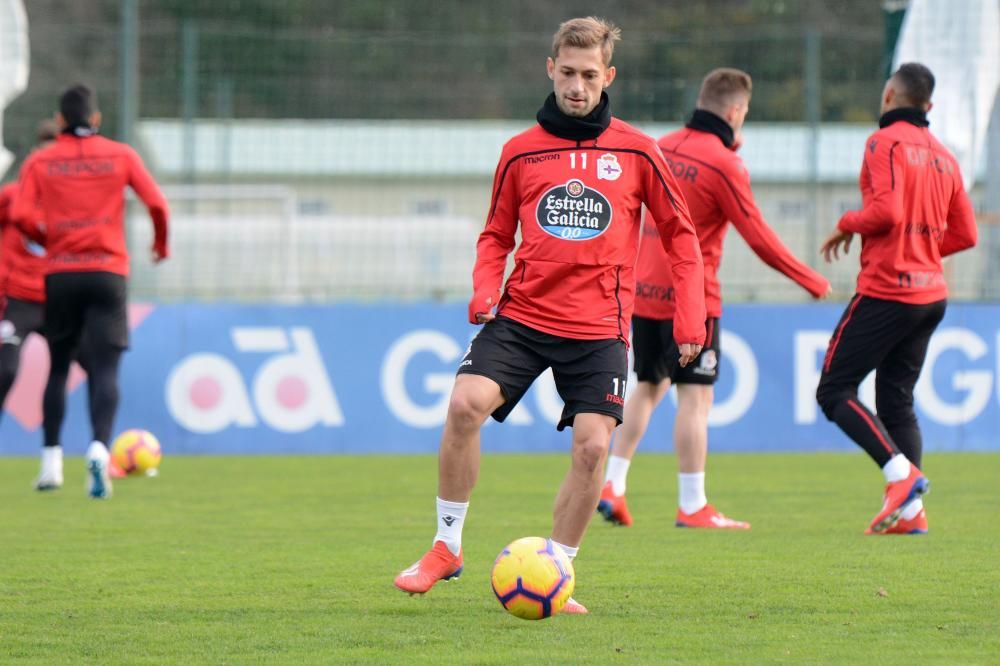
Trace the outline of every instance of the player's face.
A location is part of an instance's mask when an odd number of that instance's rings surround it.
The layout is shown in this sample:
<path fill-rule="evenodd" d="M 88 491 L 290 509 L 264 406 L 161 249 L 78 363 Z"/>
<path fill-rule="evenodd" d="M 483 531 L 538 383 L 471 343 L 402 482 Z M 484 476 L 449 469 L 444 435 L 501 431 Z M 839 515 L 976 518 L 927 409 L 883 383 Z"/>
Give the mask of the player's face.
<path fill-rule="evenodd" d="M 895 107 L 895 91 L 891 77 L 886 83 L 883 89 L 881 102 L 880 115 L 884 114 Z"/>
<path fill-rule="evenodd" d="M 600 101 L 602 91 L 614 81 L 615 67 L 606 67 L 600 46 L 587 49 L 572 47 L 561 47 L 556 59 L 549 58 L 547 62 L 548 75 L 553 82 L 556 104 L 564 114 L 574 117 L 584 117 L 592 111 Z"/>
<path fill-rule="evenodd" d="M 727 120 L 733 129 L 735 133 L 739 133 L 743 126 L 749 110 L 749 101 L 748 99 L 732 106 L 728 115 Z"/>

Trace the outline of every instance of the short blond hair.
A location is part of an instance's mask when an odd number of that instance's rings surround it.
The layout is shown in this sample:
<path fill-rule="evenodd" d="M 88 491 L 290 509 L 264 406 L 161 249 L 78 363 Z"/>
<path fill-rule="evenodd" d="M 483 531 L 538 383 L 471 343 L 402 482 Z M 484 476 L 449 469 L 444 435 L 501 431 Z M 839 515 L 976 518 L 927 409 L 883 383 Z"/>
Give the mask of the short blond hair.
<path fill-rule="evenodd" d="M 698 107 L 713 111 L 723 112 L 733 105 L 750 99 L 752 91 L 752 80 L 749 74 L 741 70 L 733 68 L 718 68 L 708 73 L 703 80 L 698 99 Z"/>
<path fill-rule="evenodd" d="M 585 49 L 600 47 L 605 67 L 611 63 L 615 42 L 621 39 L 621 30 L 607 19 L 591 16 L 584 18 L 576 18 L 563 22 L 553 37 L 552 48 L 552 59 L 557 58 L 560 50 L 563 46 Z"/>

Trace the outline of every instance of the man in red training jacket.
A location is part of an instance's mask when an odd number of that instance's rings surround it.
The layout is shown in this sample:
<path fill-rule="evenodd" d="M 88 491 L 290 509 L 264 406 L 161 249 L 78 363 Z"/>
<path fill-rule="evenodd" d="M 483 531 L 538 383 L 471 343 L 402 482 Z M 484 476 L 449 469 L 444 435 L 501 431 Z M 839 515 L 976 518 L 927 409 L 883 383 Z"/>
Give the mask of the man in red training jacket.
<path fill-rule="evenodd" d="M 627 374 L 627 338 L 635 291 L 635 269 L 643 203 L 654 213 L 672 268 L 678 303 L 674 333 L 682 366 L 696 357 L 705 339 L 703 269 L 696 236 L 685 203 L 654 141 L 611 115 L 606 89 L 616 77 L 610 62 L 619 30 L 604 20 L 591 17 L 566 21 L 556 33 L 547 67 L 554 89 L 537 115 L 538 124 L 510 140 L 503 149 L 494 180 L 492 200 L 485 227 L 478 240 L 469 322 L 485 324 L 461 362 L 451 397 L 440 449 L 436 532 L 430 552 L 394 580 L 397 587 L 412 594 L 427 592 L 438 580 L 458 577 L 463 567 L 461 536 L 469 499 L 478 474 L 480 429 L 490 415 L 502 422 L 540 374 L 550 366 L 565 406 L 557 429 L 573 426 L 571 467 L 556 498 L 551 539 L 574 558 L 599 499 L 602 470 L 612 432 L 621 421 Z M 502 295 L 500 290 L 508 255 L 514 248 L 518 227 L 522 239 Z M 585 607 L 571 599 L 562 612 L 585 613 Z"/>
<path fill-rule="evenodd" d="M 124 232 L 124 187 L 131 187 L 147 207 L 154 226 L 153 261 L 158 262 L 168 257 L 167 240 L 168 213 L 166 199 L 136 153 L 130 146 L 97 135 L 101 117 L 94 92 L 79 84 L 62 93 L 57 118 L 61 131 L 55 143 L 32 154 L 23 166 L 12 215 L 26 235 L 47 247 L 45 326 L 52 364 L 43 399 L 44 447 L 61 447 L 60 433 L 65 411 L 66 382 L 72 360 L 82 339 L 88 339 L 87 361 L 88 389 L 93 438 L 86 455 L 88 494 L 97 500 L 111 497 L 108 448 L 119 398 L 118 372 L 121 355 L 128 345 L 126 278 L 130 267 Z"/>
<path fill-rule="evenodd" d="M 19 228 L 12 223 L 11 213 L 19 187 L 17 183 L 11 183 L 0 189 L 0 289 L 0 410 L 18 375 L 24 342 L 30 334 L 44 335 L 44 278 L 47 264 L 44 248 L 24 236 Z M 61 456 L 61 449 L 43 447 L 42 471 L 36 482 L 37 490 L 51 490 L 62 486 L 62 460 L 46 460 L 54 456 Z M 54 141 L 60 131 L 54 120 L 48 119 L 40 123 L 37 130 L 38 147 L 43 147 Z"/>
<path fill-rule="evenodd" d="M 731 222 L 753 251 L 768 265 L 790 278 L 816 299 L 827 295 L 831 287 L 826 279 L 796 259 L 763 218 L 755 202 L 746 168 L 735 152 L 752 93 L 752 78 L 740 69 L 720 68 L 709 73 L 702 82 L 696 110 L 685 127 L 662 137 L 658 142 L 687 202 L 698 235 L 705 267 L 706 343 L 701 355 L 686 367 L 679 367 L 672 333 L 675 308 L 674 289 L 668 260 L 658 240 L 655 223 L 647 216 L 639 257 L 636 304 L 632 327 L 635 362 L 638 384 L 626 404 L 624 424 L 615 438 L 599 509 L 608 521 L 627 526 L 633 522 L 625 500 L 627 471 L 653 412 L 673 384 L 677 386 L 678 407 L 674 425 L 674 445 L 678 458 L 678 509 L 675 522 L 677 527 L 747 529 L 748 523 L 727 518 L 708 502 L 705 490 L 705 469 L 708 445 L 708 418 L 721 357 L 719 319 L 722 313 L 721 290 L 718 274 L 725 235 Z"/>
<path fill-rule="evenodd" d="M 931 335 L 945 314 L 947 291 L 941 259 L 975 245 L 977 237 L 974 214 L 955 158 L 929 131 L 926 113 L 930 110 L 934 78 L 928 67 L 912 62 L 901 66 L 884 85 L 878 130 L 867 139 L 860 179 L 863 209 L 845 213 L 821 249 L 827 261 L 838 258 L 841 248 L 846 255 L 855 233 L 861 237 L 861 266 L 856 291 L 833 334 L 824 361 L 816 398 L 824 413 L 873 458 L 882 470 L 887 483 L 883 505 L 867 529 L 866 534 L 926 534 L 928 526 L 922 500 L 930 485 L 921 471 L 922 438 L 913 406 L 913 390 L 922 368 Z M 870 371 L 876 372 L 876 414 L 859 402 L 856 389 Z"/>

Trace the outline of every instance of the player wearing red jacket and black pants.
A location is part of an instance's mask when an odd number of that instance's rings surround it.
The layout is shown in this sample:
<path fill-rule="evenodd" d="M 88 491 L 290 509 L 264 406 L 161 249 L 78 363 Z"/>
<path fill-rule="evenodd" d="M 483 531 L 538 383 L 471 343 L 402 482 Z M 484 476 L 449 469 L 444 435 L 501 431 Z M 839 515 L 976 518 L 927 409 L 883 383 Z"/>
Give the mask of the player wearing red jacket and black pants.
<path fill-rule="evenodd" d="M 864 208 L 844 214 L 835 231 L 821 248 L 827 260 L 838 258 L 841 247 L 846 253 L 854 233 L 862 236 L 861 267 L 856 292 L 834 332 L 824 360 L 817 398 L 824 414 L 865 450 L 883 470 L 887 483 L 884 505 L 865 533 L 926 534 L 927 522 L 921 499 L 929 483 L 920 471 L 922 440 L 913 407 L 913 391 L 924 361 L 930 337 L 945 314 L 947 291 L 941 259 L 975 245 L 978 236 L 972 206 L 965 192 L 958 164 L 946 148 L 928 131 L 927 113 L 935 78 L 923 64 L 902 64 L 884 86 L 879 130 L 867 139 L 860 182 Z M 876 415 L 857 400 L 857 386 L 872 369 L 876 372 Z"/>
<path fill-rule="evenodd" d="M 12 223 L 11 213 L 18 186 L 15 182 L 0 188 L 0 409 L 2 409 L 9 391 L 17 377 L 24 342 L 31 333 L 43 335 L 44 309 L 44 279 L 46 264 L 44 248 L 24 236 L 18 227 Z M 46 120 L 39 124 L 37 137 L 40 147 L 56 139 L 59 130 L 54 121 Z"/>
<path fill-rule="evenodd" d="M 538 375 L 550 366 L 565 406 L 558 427 L 573 426 L 572 465 L 556 499 L 552 538 L 571 558 L 575 555 L 599 498 L 602 465 L 613 428 L 621 422 L 627 372 L 626 344 L 635 288 L 635 268 L 643 203 L 655 214 L 673 269 L 678 302 L 674 333 L 682 366 L 697 355 L 704 340 L 703 270 L 696 236 L 682 198 L 654 141 L 611 115 L 606 89 L 616 73 L 609 65 L 618 30 L 599 18 L 567 20 L 556 33 L 547 69 L 555 87 L 537 116 L 538 124 L 505 144 L 496 172 L 489 216 L 478 242 L 468 320 L 485 324 L 460 364 L 442 437 L 439 462 L 438 529 L 431 551 L 395 579 L 397 587 L 411 593 L 424 593 L 438 580 L 457 576 L 462 569 L 461 530 L 479 466 L 479 430 L 490 415 L 502 422 Z M 522 235 L 513 270 L 500 296 L 507 256 L 514 248 L 518 227 Z M 586 613 L 586 608 L 572 600 L 562 612 Z"/>
<path fill-rule="evenodd" d="M 625 421 L 615 438 L 599 509 L 608 521 L 626 526 L 633 522 L 625 500 L 627 469 L 653 412 L 673 384 L 677 385 L 678 408 L 674 426 L 674 445 L 678 458 L 678 508 L 675 523 L 678 527 L 747 529 L 750 524 L 725 517 L 708 502 L 705 491 L 705 468 L 708 444 L 708 418 L 721 357 L 719 319 L 722 313 L 721 288 L 718 276 L 724 238 L 731 223 L 762 261 L 792 279 L 815 298 L 825 297 L 830 288 L 829 281 L 796 259 L 763 218 L 756 205 L 745 166 L 736 153 L 737 139 L 749 108 L 753 82 L 747 72 L 723 67 L 710 72 L 702 82 L 697 108 L 687 126 L 657 141 L 687 202 L 698 235 L 705 268 L 705 296 L 708 319 L 706 346 L 697 360 L 683 369 L 677 365 L 672 333 L 675 313 L 674 288 L 668 259 L 658 242 L 656 224 L 647 216 L 637 270 L 637 296 L 632 328 L 637 386 L 625 407 Z"/>
<path fill-rule="evenodd" d="M 26 234 L 47 246 L 45 328 L 52 362 L 43 402 L 44 446 L 59 447 L 70 364 L 82 338 L 88 338 L 88 390 L 93 439 L 87 453 L 88 493 L 96 499 L 111 496 L 107 448 L 118 403 L 118 370 L 121 354 L 128 346 L 126 285 L 129 263 L 124 234 L 124 188 L 129 185 L 147 206 L 154 226 L 153 260 L 157 262 L 167 258 L 167 204 L 160 190 L 132 147 L 96 135 L 101 118 L 93 92 L 85 86 L 74 86 L 62 94 L 57 121 L 63 129 L 55 143 L 30 155 L 21 171 L 21 189 L 15 201 L 13 216 Z"/>

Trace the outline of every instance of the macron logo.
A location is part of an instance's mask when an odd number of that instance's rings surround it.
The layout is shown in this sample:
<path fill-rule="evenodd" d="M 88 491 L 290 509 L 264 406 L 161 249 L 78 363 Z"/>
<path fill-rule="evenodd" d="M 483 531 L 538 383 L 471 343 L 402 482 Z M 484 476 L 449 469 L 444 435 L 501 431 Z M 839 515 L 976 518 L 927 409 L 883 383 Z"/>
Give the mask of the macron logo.
<path fill-rule="evenodd" d="M 453 516 L 447 515 L 442 517 L 442 521 L 447 525 L 445 526 L 451 527 L 455 521 L 457 519 Z"/>

